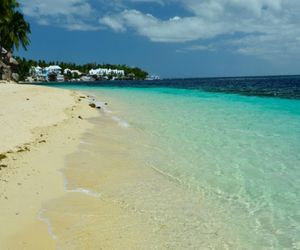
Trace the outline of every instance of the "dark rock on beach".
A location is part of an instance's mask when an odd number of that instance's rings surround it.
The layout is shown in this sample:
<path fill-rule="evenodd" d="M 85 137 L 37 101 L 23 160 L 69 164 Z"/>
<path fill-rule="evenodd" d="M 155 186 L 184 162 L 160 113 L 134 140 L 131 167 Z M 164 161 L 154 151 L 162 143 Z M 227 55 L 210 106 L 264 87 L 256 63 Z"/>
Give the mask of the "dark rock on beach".
<path fill-rule="evenodd" d="M 27 152 L 31 150 L 26 146 L 24 147 L 19 147 L 19 150 L 16 151 L 19 153 L 24 152 L 28 151 Z"/>
<path fill-rule="evenodd" d="M 8 157 L 4 154 L 0 154 L 0 161 L 6 158 Z"/>
<path fill-rule="evenodd" d="M 9 166 L 2 164 L 0 166 L 0 170 L 2 170 L 2 168 L 7 168 Z"/>

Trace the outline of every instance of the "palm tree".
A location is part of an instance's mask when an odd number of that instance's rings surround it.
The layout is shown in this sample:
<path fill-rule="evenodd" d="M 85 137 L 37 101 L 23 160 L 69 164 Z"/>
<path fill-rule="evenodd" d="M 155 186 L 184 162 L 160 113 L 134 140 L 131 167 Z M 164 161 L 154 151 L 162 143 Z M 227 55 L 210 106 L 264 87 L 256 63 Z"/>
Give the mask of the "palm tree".
<path fill-rule="evenodd" d="M 2 0 L 0 3 L 0 19 L 2 19 L 6 16 L 7 12 L 7 11 L 9 8 L 9 1 L 7 0 Z"/>
<path fill-rule="evenodd" d="M 10 12 L 14 10 L 19 7 L 19 5 L 16 0 L 1 0 L 0 3 L 0 23 L 3 20 L 8 18 Z"/>
<path fill-rule="evenodd" d="M 26 22 L 22 13 L 20 13 L 17 9 L 19 5 L 15 0 L 1 0 L 0 5 L 0 44 L 6 49 L 11 51 L 15 49 L 19 50 L 20 44 L 26 51 L 28 44 L 29 46 L 30 41 L 28 36 L 31 32 L 29 23 Z"/>

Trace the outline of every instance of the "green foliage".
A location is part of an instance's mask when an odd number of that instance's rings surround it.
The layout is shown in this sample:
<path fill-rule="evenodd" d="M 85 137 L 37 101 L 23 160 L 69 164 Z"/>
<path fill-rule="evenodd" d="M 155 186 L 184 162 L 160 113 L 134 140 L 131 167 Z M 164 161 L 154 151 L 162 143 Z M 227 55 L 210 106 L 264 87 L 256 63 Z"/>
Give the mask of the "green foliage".
<path fill-rule="evenodd" d="M 16 8 L 20 6 L 19 5 L 16 0 L 1 0 L 0 3 L 0 20 L 7 18 L 8 15 L 11 10 Z"/>
<path fill-rule="evenodd" d="M 73 77 L 71 72 L 67 72 L 67 74 L 65 74 L 65 80 L 71 80 Z"/>
<path fill-rule="evenodd" d="M 54 82 L 57 81 L 57 75 L 54 73 L 51 74 L 50 75 L 49 73 L 48 78 L 50 82 Z"/>
<path fill-rule="evenodd" d="M 19 3 L 15 0 L 1 0 L 0 3 L 0 45 L 8 50 L 12 51 L 15 49 L 19 49 L 20 45 L 26 50 L 28 45 L 31 43 L 28 36 L 31 32 L 29 23 L 25 21 L 23 14 L 18 11 Z"/>
<path fill-rule="evenodd" d="M 16 60 L 17 60 L 19 64 L 17 68 L 17 72 L 19 75 L 19 79 L 20 81 L 24 81 L 29 74 L 29 71 L 33 63 L 29 63 L 25 58 L 21 58 L 17 57 Z"/>
<path fill-rule="evenodd" d="M 78 73 L 75 72 L 73 75 L 73 78 L 77 79 L 81 77 L 79 76 Z"/>

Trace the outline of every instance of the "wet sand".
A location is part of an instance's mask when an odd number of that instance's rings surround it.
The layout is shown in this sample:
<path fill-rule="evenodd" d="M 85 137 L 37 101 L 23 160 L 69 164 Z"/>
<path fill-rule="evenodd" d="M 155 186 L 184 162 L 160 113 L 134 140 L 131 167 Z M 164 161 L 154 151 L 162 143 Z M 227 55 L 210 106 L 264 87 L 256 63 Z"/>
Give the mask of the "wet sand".
<path fill-rule="evenodd" d="M 66 194 L 43 205 L 42 216 L 49 221 L 49 227 L 52 236 L 55 240 L 59 249 L 215 249 L 238 249 L 239 241 L 229 227 L 220 219 L 226 211 L 216 211 L 204 198 L 199 192 L 195 192 L 183 186 L 173 178 L 155 170 L 145 164 L 145 153 L 139 150 L 135 142 L 127 140 L 136 136 L 136 131 L 132 128 L 123 128 L 115 121 L 104 115 L 91 121 L 96 125 L 82 137 L 80 146 L 77 151 L 66 158 L 66 167 L 61 171 L 65 178 Z M 141 138 L 138 143 L 143 142 Z"/>

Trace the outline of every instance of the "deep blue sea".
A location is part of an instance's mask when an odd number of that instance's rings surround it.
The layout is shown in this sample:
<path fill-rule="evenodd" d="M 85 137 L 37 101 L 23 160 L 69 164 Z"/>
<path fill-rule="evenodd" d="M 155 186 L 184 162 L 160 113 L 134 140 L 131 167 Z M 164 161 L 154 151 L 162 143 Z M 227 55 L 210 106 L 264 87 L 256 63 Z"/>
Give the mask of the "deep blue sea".
<path fill-rule="evenodd" d="M 220 231 L 225 230 L 230 231 L 230 239 L 206 238 L 207 242 L 198 244 L 197 239 L 201 238 L 196 229 L 169 232 L 172 237 L 183 241 L 190 240 L 189 244 L 181 244 L 187 248 L 200 250 L 206 243 L 209 249 L 300 249 L 300 76 L 282 76 L 276 77 L 203 78 L 199 79 L 174 79 L 158 81 L 120 81 L 81 83 L 77 86 L 72 83 L 58 84 L 49 84 L 53 86 L 84 91 L 89 93 L 99 100 L 105 101 L 109 104 L 105 114 L 106 118 L 119 125 L 119 130 L 102 130 L 121 145 L 129 145 L 127 154 L 146 167 L 154 169 L 169 178 L 173 178 L 184 189 L 190 190 L 212 206 L 214 212 L 206 212 L 205 224 L 210 222 Z M 132 189 L 131 199 L 122 197 L 135 204 L 145 211 L 150 208 L 143 204 L 135 203 L 133 197 L 140 197 Z M 191 201 L 190 214 L 204 213 Z M 166 212 L 175 215 L 179 210 Z M 101 193 L 101 189 L 93 191 Z M 218 214 L 222 214 L 221 218 L 217 218 Z M 174 200 L 179 198 L 174 194 Z M 213 241 L 218 242 L 215 246 Z"/>

